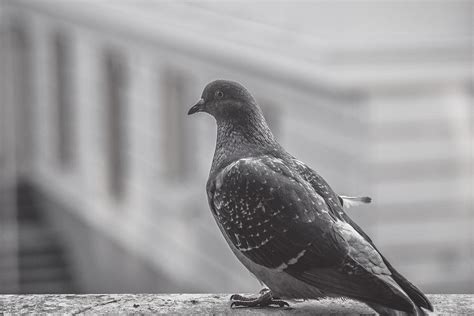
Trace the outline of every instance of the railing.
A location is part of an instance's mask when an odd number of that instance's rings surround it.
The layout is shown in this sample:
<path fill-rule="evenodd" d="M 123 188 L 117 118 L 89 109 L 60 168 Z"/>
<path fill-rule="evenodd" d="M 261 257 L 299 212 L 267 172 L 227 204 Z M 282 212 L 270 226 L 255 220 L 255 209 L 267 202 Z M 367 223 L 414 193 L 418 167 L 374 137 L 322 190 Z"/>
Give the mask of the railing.
<path fill-rule="evenodd" d="M 0 313 L 45 313 L 80 314 L 86 313 L 101 314 L 131 313 L 136 314 L 148 313 L 171 314 L 211 314 L 266 315 L 273 314 L 280 310 L 275 308 L 256 308 L 252 309 L 244 308 L 230 309 L 229 294 L 105 294 L 83 295 L 0 295 Z M 349 300 L 335 299 L 324 299 L 319 301 L 314 300 L 290 302 L 290 308 L 284 308 L 285 314 L 311 315 L 320 314 L 374 314 L 373 310 L 361 303 Z M 435 307 L 436 314 L 463 314 L 470 315 L 474 314 L 474 295 L 450 294 L 427 295 Z"/>

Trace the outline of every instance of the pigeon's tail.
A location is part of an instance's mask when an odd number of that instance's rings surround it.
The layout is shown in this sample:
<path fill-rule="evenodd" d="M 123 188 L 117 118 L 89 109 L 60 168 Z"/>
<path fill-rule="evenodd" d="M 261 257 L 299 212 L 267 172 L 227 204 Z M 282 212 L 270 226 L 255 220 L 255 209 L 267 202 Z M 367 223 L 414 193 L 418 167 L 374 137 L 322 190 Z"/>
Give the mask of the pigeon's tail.
<path fill-rule="evenodd" d="M 432 305 L 426 296 L 414 285 L 399 273 L 381 253 L 377 250 L 381 256 L 385 264 L 388 268 L 392 274 L 392 278 L 398 285 L 406 294 L 414 304 L 416 307 L 423 308 L 432 312 L 435 310 Z M 365 234 L 359 226 L 346 216 L 346 220 L 360 233 L 368 240 L 375 249 L 377 249 L 370 238 Z"/>
<path fill-rule="evenodd" d="M 402 311 L 393 309 L 389 307 L 380 305 L 376 303 L 368 303 L 369 306 L 382 315 L 391 315 L 395 316 L 402 315 L 409 315 L 420 316 L 429 315 L 421 308 L 420 304 L 416 303 L 413 299 L 410 294 L 408 294 L 395 277 L 394 273 L 390 276 L 379 276 L 379 278 L 385 282 L 392 290 L 402 296 L 408 302 L 412 305 L 411 311 Z M 429 304 L 431 308 L 430 310 L 433 311 L 431 304 Z M 402 277 L 400 276 L 397 271 L 398 276 Z M 407 283 L 406 279 L 404 279 Z M 416 290 L 416 288 L 412 285 Z M 418 289 L 419 294 L 420 293 Z"/>
<path fill-rule="evenodd" d="M 431 303 L 425 295 L 414 285 L 405 278 L 397 271 L 393 268 L 389 262 L 382 256 L 385 263 L 389 269 L 392 273 L 392 277 L 395 281 L 410 298 L 417 307 L 421 307 L 426 309 L 432 312 L 435 311 Z"/>

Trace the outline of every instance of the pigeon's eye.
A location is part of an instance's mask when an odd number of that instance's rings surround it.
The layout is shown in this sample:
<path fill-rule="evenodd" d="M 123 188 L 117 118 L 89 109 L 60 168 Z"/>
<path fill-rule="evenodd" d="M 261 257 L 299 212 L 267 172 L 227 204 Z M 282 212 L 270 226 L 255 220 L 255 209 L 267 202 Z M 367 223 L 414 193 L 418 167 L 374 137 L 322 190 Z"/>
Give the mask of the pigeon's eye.
<path fill-rule="evenodd" d="M 219 99 L 223 98 L 224 95 L 222 91 L 219 90 L 215 92 L 215 96 L 218 100 Z"/>

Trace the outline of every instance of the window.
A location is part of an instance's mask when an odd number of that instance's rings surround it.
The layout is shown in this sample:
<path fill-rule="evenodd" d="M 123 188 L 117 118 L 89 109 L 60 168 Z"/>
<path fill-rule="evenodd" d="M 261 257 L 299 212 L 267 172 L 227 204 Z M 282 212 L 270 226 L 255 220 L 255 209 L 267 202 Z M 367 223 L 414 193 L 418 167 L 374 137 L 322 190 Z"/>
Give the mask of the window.
<path fill-rule="evenodd" d="M 16 156 L 20 167 L 24 164 L 28 165 L 34 154 L 34 143 L 33 138 L 34 134 L 32 100 L 33 95 L 32 68 L 31 50 L 32 46 L 31 37 L 28 31 L 28 25 L 25 20 L 19 19 L 12 22 L 9 33 L 11 46 L 10 54 L 11 60 L 10 64 L 11 74 L 11 78 L 8 78 L 12 92 L 13 102 L 15 114 L 14 121 L 16 142 Z"/>
<path fill-rule="evenodd" d="M 188 80 L 184 75 L 176 71 L 169 70 L 164 72 L 163 84 L 161 89 L 162 93 L 162 102 L 161 106 L 162 110 L 163 146 L 162 150 L 164 157 L 164 165 L 166 166 L 165 175 L 168 179 L 179 181 L 184 180 L 190 169 L 191 164 L 187 149 L 187 145 L 188 137 L 186 137 L 187 132 L 187 128 L 185 120 L 187 118 L 186 111 L 190 102 L 186 97 L 188 93 Z"/>
<path fill-rule="evenodd" d="M 126 176 L 127 172 L 126 155 L 126 126 L 125 122 L 126 118 L 125 112 L 126 108 L 125 96 L 127 83 L 127 77 L 124 58 L 116 51 L 108 51 L 105 55 L 104 65 L 105 81 L 105 120 L 104 124 L 106 137 L 105 138 L 107 170 L 107 179 L 110 194 L 116 199 L 122 199 L 125 192 Z"/>
<path fill-rule="evenodd" d="M 74 137 L 73 133 L 74 129 L 73 118 L 74 118 L 73 105 L 71 73 L 72 69 L 71 56 L 71 49 L 70 40 L 66 34 L 62 32 L 56 32 L 53 37 L 54 78 L 53 83 L 56 92 L 55 97 L 56 101 L 56 105 L 54 121 L 55 134 L 57 138 L 56 155 L 61 167 L 68 168 L 72 165 L 74 158 Z"/>

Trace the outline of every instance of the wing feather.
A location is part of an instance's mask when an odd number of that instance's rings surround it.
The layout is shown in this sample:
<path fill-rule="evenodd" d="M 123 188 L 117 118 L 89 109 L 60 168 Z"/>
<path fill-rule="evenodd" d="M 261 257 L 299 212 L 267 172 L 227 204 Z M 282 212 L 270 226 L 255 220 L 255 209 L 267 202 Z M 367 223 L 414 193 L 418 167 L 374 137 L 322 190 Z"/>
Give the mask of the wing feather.
<path fill-rule="evenodd" d="M 247 258 L 260 265 L 290 274 L 294 277 L 317 287 L 323 286 L 326 292 L 382 304 L 407 311 L 411 310 L 411 302 L 391 279 L 391 273 L 376 249 L 355 229 L 343 219 L 344 213 L 335 210 L 339 202 L 338 198 L 324 181 L 317 181 L 318 191 L 294 169 L 286 165 L 283 160 L 267 156 L 241 159 L 226 167 L 208 184 L 209 200 L 217 220 L 226 236 Z"/>
<path fill-rule="evenodd" d="M 408 295 L 413 302 L 418 306 L 423 307 L 433 312 L 433 306 L 423 293 L 419 289 L 400 274 L 378 250 L 371 239 L 344 211 L 341 206 L 345 205 L 345 203 L 348 197 L 343 197 L 339 197 L 340 205 L 330 204 L 330 208 L 334 215 L 339 217 L 342 220 L 354 228 L 373 248 L 378 253 L 379 253 L 384 263 L 392 274 L 393 279 Z M 294 162 L 299 173 L 305 180 L 309 182 L 318 194 L 329 196 L 335 196 L 335 194 L 326 182 L 320 175 L 303 163 L 295 159 Z M 370 198 L 366 197 L 365 200 L 368 203 L 372 202 Z"/>

